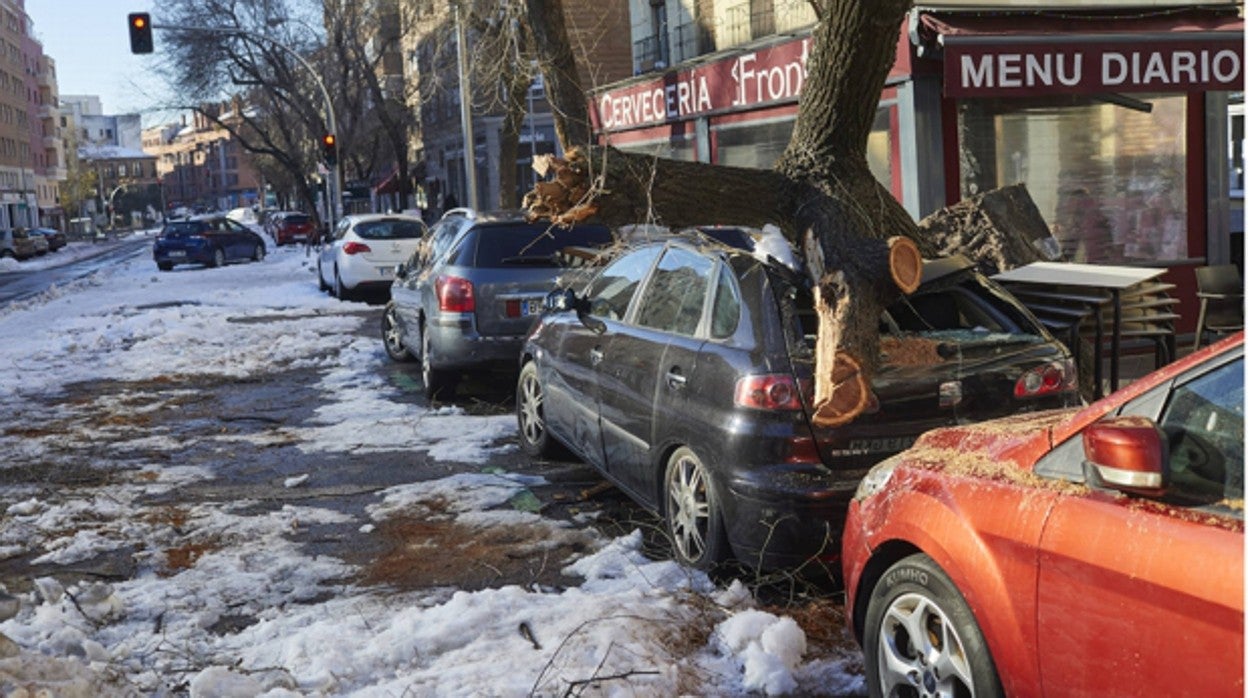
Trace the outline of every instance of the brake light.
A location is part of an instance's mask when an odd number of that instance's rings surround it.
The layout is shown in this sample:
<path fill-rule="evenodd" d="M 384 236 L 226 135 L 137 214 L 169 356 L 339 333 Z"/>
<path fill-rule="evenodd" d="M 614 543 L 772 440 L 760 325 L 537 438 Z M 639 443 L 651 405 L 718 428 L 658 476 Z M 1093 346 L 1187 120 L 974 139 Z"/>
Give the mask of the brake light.
<path fill-rule="evenodd" d="M 737 406 L 763 410 L 798 410 L 802 408 L 796 383 L 792 376 L 787 374 L 765 374 L 745 376 L 737 381 L 734 400 Z"/>
<path fill-rule="evenodd" d="M 344 254 L 351 255 L 369 252 L 371 252 L 371 248 L 367 245 L 359 242 L 352 241 L 343 245 L 342 250 Z"/>
<path fill-rule="evenodd" d="M 1031 398 L 1055 393 L 1076 390 L 1078 378 L 1076 369 L 1072 360 L 1050 362 L 1050 363 L 1030 369 L 1019 378 L 1014 387 L 1014 397 L 1019 398 Z"/>
<path fill-rule="evenodd" d="M 449 312 L 470 313 L 475 311 L 475 296 L 472 282 L 462 278 L 453 276 L 439 276 L 434 283 L 440 311 Z"/>

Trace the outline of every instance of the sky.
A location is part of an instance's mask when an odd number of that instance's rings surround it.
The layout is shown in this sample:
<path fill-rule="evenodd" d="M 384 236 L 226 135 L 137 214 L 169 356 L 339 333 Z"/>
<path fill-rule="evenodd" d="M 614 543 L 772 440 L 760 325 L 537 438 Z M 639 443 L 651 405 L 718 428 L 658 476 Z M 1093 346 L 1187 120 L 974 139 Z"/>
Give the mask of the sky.
<path fill-rule="evenodd" d="M 127 15 L 132 12 L 151 11 L 154 0 L 26 0 L 26 9 L 33 22 L 35 36 L 43 45 L 44 53 L 56 60 L 58 88 L 61 95 L 99 95 L 106 114 L 141 113 L 159 103 L 163 85 L 148 72 L 155 61 L 154 57 L 130 54 Z M 145 125 L 161 122 L 160 114 L 153 114 L 144 119 Z M 160 36 L 157 32 L 156 41 L 159 51 Z"/>
<path fill-rule="evenodd" d="M 326 696 L 564 696 L 571 679 L 651 669 L 655 672 L 605 684 L 592 695 L 651 696 L 866 695 L 860 653 L 807 659 L 805 634 L 793 619 L 759 609 L 748 589 L 736 581 L 716 584 L 701 573 L 642 555 L 640 530 L 613 539 L 507 504 L 542 478 L 505 471 L 490 458 L 516 448 L 514 416 L 470 415 L 454 405 L 432 409 L 403 398 L 375 367 L 388 360 L 378 336 L 361 328 L 376 317 L 317 291 L 311 259 L 298 247 L 275 248 L 262 262 L 160 273 L 146 253 L 0 311 L 0 414 L 25 414 L 27 419 L 68 420 L 92 404 L 51 405 L 42 399 L 77 381 L 160 381 L 169 376 L 257 376 L 303 368 L 316 377 L 325 402 L 308 421 L 215 437 L 223 453 L 236 441 L 295 443 L 306 452 L 405 450 L 431 462 L 480 464 L 480 471 L 385 488 L 360 516 L 307 504 L 260 508 L 244 498 L 187 503 L 186 521 L 173 528 L 151 508 L 161 496 L 215 477 L 210 462 L 178 464 L 188 445 L 159 430 L 134 426 L 124 448 L 166 455 L 137 470 L 133 461 L 111 463 L 97 431 L 123 427 L 91 423 L 44 433 L 0 432 L 0 558 L 25 554 L 71 567 L 100 553 L 131 550 L 137 561 L 198 539 L 222 542 L 176 572 L 145 563 L 131 579 L 64 585 L 53 576 L 39 578 L 0 630 L 21 648 L 16 657 L 0 658 L 0 693 L 9 679 L 59 695 L 168 695 L 170 677 L 185 679 L 191 698 Z M 590 535 L 586 550 L 558 563 L 581 584 L 560 588 L 508 586 L 477 591 L 443 589 L 403 592 L 346 582 L 354 568 L 343 560 L 305 550 L 288 537 L 298 526 L 346 523 L 366 535 L 392 515 L 425 516 L 434 510 L 465 527 L 520 525 L 543 531 L 542 543 Z M 3 475 L 6 468 L 57 462 L 87 452 L 93 468 L 113 469 L 101 483 L 58 489 L 56 496 Z M 58 252 L 26 262 L 0 258 L 0 274 L 52 265 L 86 253 L 92 244 L 76 242 Z M 708 619 L 714 624 L 704 644 L 672 642 L 672 632 Z M 212 625 L 229 614 L 253 615 L 259 621 L 235 632 L 213 632 Z M 317 487 L 317 471 L 286 478 L 284 487 Z M 176 393 L 167 405 L 129 405 L 127 409 L 176 409 Z M 29 357 L 38 357 L 40 371 L 20 370 Z M 99 395 L 100 411 L 118 396 Z"/>

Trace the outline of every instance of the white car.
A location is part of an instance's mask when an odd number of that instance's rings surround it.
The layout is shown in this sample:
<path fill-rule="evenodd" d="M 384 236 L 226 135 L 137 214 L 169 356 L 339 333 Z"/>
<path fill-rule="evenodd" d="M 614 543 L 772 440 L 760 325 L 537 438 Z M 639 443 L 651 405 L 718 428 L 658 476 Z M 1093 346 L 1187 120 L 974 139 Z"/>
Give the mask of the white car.
<path fill-rule="evenodd" d="M 407 261 L 418 248 L 427 230 L 422 220 L 412 216 L 393 214 L 360 214 L 343 217 L 336 226 L 331 237 L 320 248 L 317 265 L 319 287 L 341 299 L 346 300 L 365 291 L 388 291 L 394 279 L 394 268 Z"/>

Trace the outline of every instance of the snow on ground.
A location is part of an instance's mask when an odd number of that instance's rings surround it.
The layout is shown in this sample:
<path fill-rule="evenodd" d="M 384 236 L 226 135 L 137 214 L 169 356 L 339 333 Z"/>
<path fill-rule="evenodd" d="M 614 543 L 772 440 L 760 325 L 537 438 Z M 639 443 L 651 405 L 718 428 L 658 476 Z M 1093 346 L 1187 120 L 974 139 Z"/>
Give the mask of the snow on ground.
<path fill-rule="evenodd" d="M 211 542 L 194 564 L 171 571 L 152 559 L 140 560 L 139 573 L 128 582 L 63 586 L 52 578 L 41 579 L 1 629 L 22 651 L 0 661 L 0 692 L 36 685 L 59 695 L 165 695 L 188 689 L 191 696 L 554 696 L 598 682 L 589 694 L 632 696 L 704 695 L 863 694 L 856 657 L 804 661 L 805 637 L 793 620 L 757 610 L 744 586 L 717 587 L 703 574 L 642 556 L 640 533 L 598 542 L 590 554 L 564 561 L 565 572 L 585 580 L 572 588 L 506 587 L 469 592 L 453 589 L 404 593 L 343 583 L 352 570 L 342 560 L 307 553 L 286 537 L 296 527 L 343 517 L 326 509 L 291 506 L 257 516 L 248 501 L 194 503 L 177 529 L 141 513 L 140 498 L 213 476 L 206 469 L 161 463 L 123 480 L 50 498 L 1 484 L 0 556 L 38 551 L 43 560 L 67 563 L 130 544 L 146 551 Z M 515 426 L 511 417 L 471 416 L 456 408 L 429 409 L 397 401 L 372 367 L 387 360 L 379 342 L 356 333 L 371 314 L 361 305 L 340 302 L 316 291 L 310 258 L 300 249 L 272 249 L 264 263 L 158 273 L 147 255 L 0 311 L 0 408 L 14 413 L 31 398 L 59 394 L 67 384 L 100 379 L 135 380 L 177 376 L 253 376 L 294 368 L 315 369 L 328 402 L 309 424 L 288 429 L 304 450 L 361 452 L 392 449 L 428 450 L 429 458 L 488 464 Z M 391 488 L 380 493 L 358 530 L 438 500 L 439 514 L 465 526 L 540 525 L 552 546 L 570 533 L 569 524 L 499 507 L 535 481 L 509 473 L 478 473 Z M 3 436 L 0 431 L 0 483 L 5 468 L 39 460 L 57 442 L 91 441 L 89 434 Z M 233 633 L 209 632 L 222 617 L 252 615 L 260 621 Z M 171 453 L 184 446 L 138 430 L 125 437 Z M 166 405 L 127 405 L 121 395 L 119 409 L 167 409 Z M 305 478 L 293 477 L 285 487 L 299 487 Z"/>

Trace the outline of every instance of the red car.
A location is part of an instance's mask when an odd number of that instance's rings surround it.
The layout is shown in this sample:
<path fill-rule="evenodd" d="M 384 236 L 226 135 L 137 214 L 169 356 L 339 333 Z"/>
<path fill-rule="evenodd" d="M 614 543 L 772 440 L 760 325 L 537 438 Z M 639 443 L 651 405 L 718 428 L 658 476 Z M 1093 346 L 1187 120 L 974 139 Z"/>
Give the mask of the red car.
<path fill-rule="evenodd" d="M 313 236 L 314 226 L 310 217 L 306 214 L 293 212 L 283 214 L 275 222 L 272 227 L 272 232 L 276 245 L 280 246 L 288 244 L 308 241 Z"/>
<path fill-rule="evenodd" d="M 1050 411 L 928 432 L 910 449 L 882 462 L 868 473 L 851 504 L 843 538 L 843 567 L 850 624 L 865 653 L 868 683 L 872 696 L 1244 696 L 1244 365 L 1242 332 L 1164 368 L 1083 409 Z"/>

